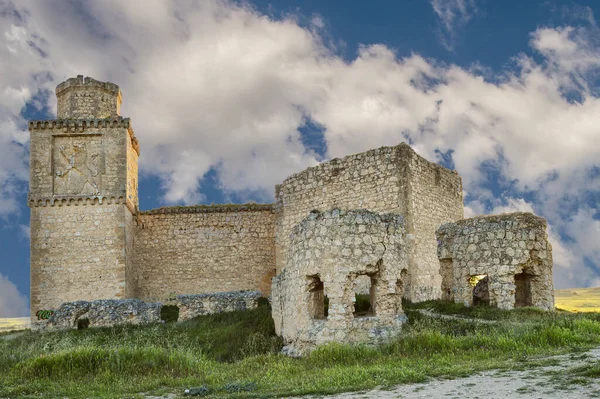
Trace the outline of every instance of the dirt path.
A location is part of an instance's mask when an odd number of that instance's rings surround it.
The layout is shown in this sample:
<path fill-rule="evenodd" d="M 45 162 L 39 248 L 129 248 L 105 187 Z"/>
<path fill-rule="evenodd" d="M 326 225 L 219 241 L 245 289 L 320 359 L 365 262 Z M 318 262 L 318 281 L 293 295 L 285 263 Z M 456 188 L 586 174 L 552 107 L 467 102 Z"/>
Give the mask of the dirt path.
<path fill-rule="evenodd" d="M 369 399 L 428 398 L 467 399 L 510 398 L 535 399 L 600 398 L 600 379 L 589 379 L 573 376 L 571 372 L 572 368 L 595 364 L 600 365 L 600 347 L 583 354 L 555 356 L 547 359 L 553 359 L 558 361 L 558 365 L 539 367 L 522 371 L 514 371 L 492 370 L 472 375 L 468 377 L 449 380 L 439 379 L 424 383 L 400 385 L 388 390 L 375 390 L 364 392 L 345 393 L 329 396 L 302 397 L 302 399 L 316 398 L 339 399 Z"/>
<path fill-rule="evenodd" d="M 539 366 L 521 371 L 491 370 L 474 374 L 468 377 L 452 379 L 434 379 L 428 382 L 422 383 L 398 385 L 388 390 L 375 389 L 370 391 L 351 392 L 327 396 L 319 396 L 285 397 L 289 399 L 415 399 L 420 398 L 435 399 L 439 398 L 450 399 L 510 399 L 514 398 L 523 399 L 569 399 L 600 398 L 600 379 L 584 378 L 573 374 L 573 368 L 595 365 L 600 367 L 600 347 L 587 352 L 555 356 L 538 359 L 540 364 L 553 364 L 546 366 Z M 163 396 L 144 396 L 144 399 L 172 399 L 183 397 L 176 394 L 170 394 Z"/>

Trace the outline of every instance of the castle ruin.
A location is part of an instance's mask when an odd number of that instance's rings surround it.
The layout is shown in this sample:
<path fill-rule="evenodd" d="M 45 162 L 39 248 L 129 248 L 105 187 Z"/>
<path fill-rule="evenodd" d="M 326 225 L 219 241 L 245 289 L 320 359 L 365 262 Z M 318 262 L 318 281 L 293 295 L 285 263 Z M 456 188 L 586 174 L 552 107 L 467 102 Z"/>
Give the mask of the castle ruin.
<path fill-rule="evenodd" d="M 30 189 L 27 200 L 31 209 L 31 311 L 33 328 L 45 325 L 34 316 L 40 310 L 56 309 L 66 301 L 131 298 L 147 301 L 168 301 L 176 295 L 254 290 L 271 297 L 276 330 L 289 342 L 376 341 L 394 334 L 404 319 L 400 298 L 416 301 L 444 298 L 471 305 L 473 289 L 465 283 L 485 274 L 489 287 L 489 302 L 504 308 L 525 305 L 553 308 L 551 247 L 547 240 L 544 219 L 520 214 L 482 217 L 464 220 L 461 176 L 416 154 L 408 144 L 376 149 L 319 164 L 291 176 L 275 187 L 274 204 L 246 204 L 179 206 L 140 211 L 138 197 L 138 159 L 141 151 L 129 118 L 120 117 L 121 93 L 117 85 L 79 76 L 57 85 L 58 112 L 55 120 L 30 121 Z M 355 318 L 352 311 L 353 290 L 365 280 L 370 287 L 372 314 Z M 327 296 L 330 302 L 327 320 L 322 314 L 321 299 Z"/>

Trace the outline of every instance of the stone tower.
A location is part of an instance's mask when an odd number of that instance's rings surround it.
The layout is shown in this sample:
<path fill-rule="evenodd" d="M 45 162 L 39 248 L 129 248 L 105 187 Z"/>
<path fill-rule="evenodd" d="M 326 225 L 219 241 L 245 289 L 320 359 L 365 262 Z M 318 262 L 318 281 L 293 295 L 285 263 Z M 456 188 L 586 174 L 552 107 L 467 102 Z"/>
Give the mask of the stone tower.
<path fill-rule="evenodd" d="M 129 283 L 132 267 L 134 216 L 138 208 L 138 166 L 139 146 L 129 119 L 120 116 L 121 93 L 117 85 L 107 82 L 100 82 L 80 75 L 58 85 L 56 89 L 58 103 L 57 120 L 30 121 L 30 186 L 28 201 L 31 211 L 31 307 L 32 329 L 41 323 L 36 314 L 39 310 L 51 310 L 68 301 L 131 297 L 133 290 Z"/>

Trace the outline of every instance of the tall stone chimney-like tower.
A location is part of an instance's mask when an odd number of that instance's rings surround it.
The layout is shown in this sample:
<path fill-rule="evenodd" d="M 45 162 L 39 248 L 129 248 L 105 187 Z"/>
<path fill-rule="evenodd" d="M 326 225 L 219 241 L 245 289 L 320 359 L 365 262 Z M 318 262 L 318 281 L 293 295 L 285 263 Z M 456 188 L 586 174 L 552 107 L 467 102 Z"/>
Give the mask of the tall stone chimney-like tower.
<path fill-rule="evenodd" d="M 39 310 L 55 310 L 61 303 L 69 301 L 132 297 L 134 289 L 132 285 L 132 255 L 134 216 L 138 209 L 138 168 L 139 146 L 129 119 L 120 116 L 121 93 L 117 85 L 80 76 L 58 84 L 56 91 L 58 105 L 57 120 L 30 121 L 30 186 L 28 200 L 31 211 L 31 316 L 34 329 L 47 321 L 37 317 Z"/>

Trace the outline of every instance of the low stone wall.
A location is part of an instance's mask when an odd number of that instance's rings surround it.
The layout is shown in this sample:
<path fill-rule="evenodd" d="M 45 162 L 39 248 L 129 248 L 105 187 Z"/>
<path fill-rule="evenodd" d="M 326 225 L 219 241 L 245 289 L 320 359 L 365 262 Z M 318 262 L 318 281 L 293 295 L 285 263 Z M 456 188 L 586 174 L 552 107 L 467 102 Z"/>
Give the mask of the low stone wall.
<path fill-rule="evenodd" d="M 184 321 L 202 315 L 217 313 L 250 309 L 258 307 L 258 300 L 261 296 L 261 292 L 257 291 L 240 291 L 236 292 L 221 292 L 192 295 L 178 295 L 176 298 L 176 304 L 179 309 L 179 316 L 178 321 Z"/>
<path fill-rule="evenodd" d="M 473 304 L 473 299 L 489 301 L 489 305 L 505 309 L 510 309 L 521 306 L 533 306 L 548 310 L 554 310 L 554 298 L 552 276 L 552 248 L 547 239 L 545 219 L 529 213 L 511 213 L 507 214 L 481 216 L 443 225 L 437 230 L 438 250 L 442 283 L 443 298 L 469 306 Z"/>
<path fill-rule="evenodd" d="M 40 328 L 53 329 L 78 329 L 90 327 L 109 327 L 126 324 L 138 324 L 161 323 L 161 310 L 164 304 L 157 302 L 146 302 L 139 299 L 107 299 L 109 300 L 78 301 L 63 303 L 50 317 L 46 323 L 40 323 Z M 261 292 L 257 291 L 236 291 L 234 292 L 221 292 L 192 295 L 178 295 L 172 304 L 179 307 L 179 316 L 178 321 L 184 321 L 201 315 L 257 308 Z"/>
<path fill-rule="evenodd" d="M 162 307 L 162 303 L 149 303 L 136 299 L 128 299 L 118 300 L 111 299 L 107 300 L 83 301 L 70 302 L 62 304 L 49 319 L 46 327 L 50 329 L 78 329 L 90 327 L 107 327 L 124 324 L 144 324 L 161 322 L 160 312 Z"/>
<path fill-rule="evenodd" d="M 400 215 L 375 213 L 363 209 L 347 211 L 336 209 L 326 212 L 313 211 L 293 230 L 288 250 L 286 268 L 272 280 L 272 309 L 276 332 L 284 338 L 286 353 L 293 355 L 304 354 L 318 345 L 333 341 L 349 343 L 380 343 L 397 334 L 406 319 L 401 304 L 408 264 L 404 238 L 404 220 Z M 370 311 L 361 314 L 355 309 L 355 292 L 367 291 L 359 277 L 370 279 Z M 329 302 L 326 314 L 325 297 Z"/>

